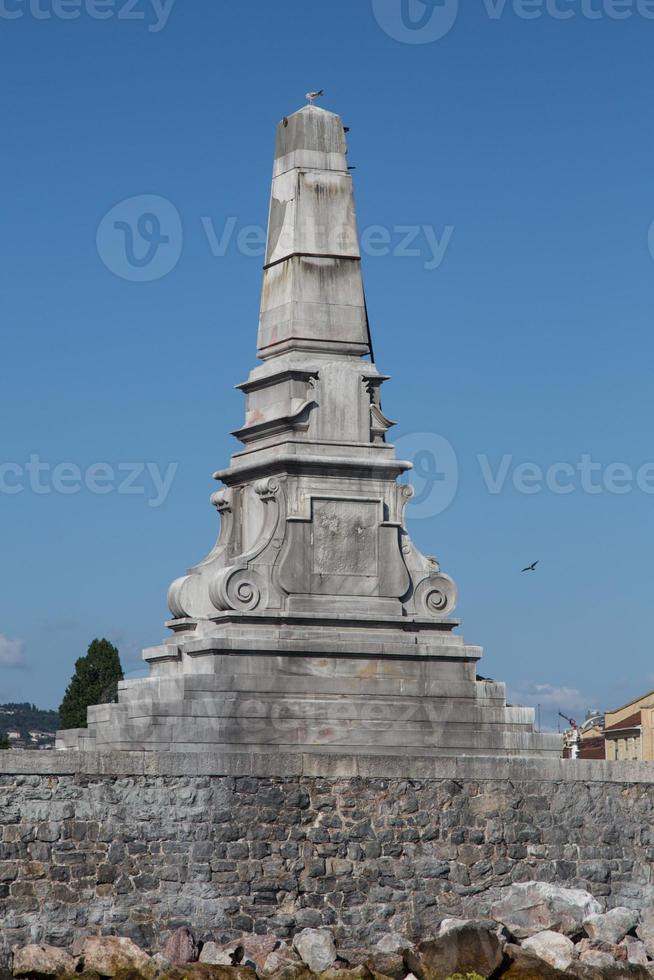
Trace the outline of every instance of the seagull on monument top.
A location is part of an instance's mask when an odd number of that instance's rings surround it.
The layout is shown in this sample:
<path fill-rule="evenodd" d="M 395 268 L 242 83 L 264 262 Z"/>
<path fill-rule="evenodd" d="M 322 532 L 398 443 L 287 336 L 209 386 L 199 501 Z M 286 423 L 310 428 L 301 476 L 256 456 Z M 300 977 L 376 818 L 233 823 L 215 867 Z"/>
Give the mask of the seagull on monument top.
<path fill-rule="evenodd" d="M 535 572 L 537 568 L 541 561 L 537 561 L 532 564 L 522 569 L 522 573 L 529 572 Z"/>
<path fill-rule="evenodd" d="M 306 94 L 306 97 L 309 103 L 309 104 L 313 105 L 316 100 L 324 95 L 324 90 L 317 91 L 313 91 Z"/>

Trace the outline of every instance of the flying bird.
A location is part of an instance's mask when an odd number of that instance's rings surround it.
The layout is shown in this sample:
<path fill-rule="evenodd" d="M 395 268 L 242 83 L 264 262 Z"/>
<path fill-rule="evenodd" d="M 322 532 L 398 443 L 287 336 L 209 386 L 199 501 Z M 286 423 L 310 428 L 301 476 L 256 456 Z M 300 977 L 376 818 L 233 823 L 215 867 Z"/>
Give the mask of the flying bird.
<path fill-rule="evenodd" d="M 350 132 L 350 127 L 346 126 L 344 126 L 343 129 L 346 134 Z"/>
<path fill-rule="evenodd" d="M 535 572 L 537 567 L 540 563 L 540 561 L 537 561 L 532 564 L 522 569 L 522 573 L 529 572 Z"/>
<path fill-rule="evenodd" d="M 324 90 L 318 90 L 320 91 L 315 91 L 307 93 L 306 97 L 311 106 L 316 100 L 324 95 Z"/>

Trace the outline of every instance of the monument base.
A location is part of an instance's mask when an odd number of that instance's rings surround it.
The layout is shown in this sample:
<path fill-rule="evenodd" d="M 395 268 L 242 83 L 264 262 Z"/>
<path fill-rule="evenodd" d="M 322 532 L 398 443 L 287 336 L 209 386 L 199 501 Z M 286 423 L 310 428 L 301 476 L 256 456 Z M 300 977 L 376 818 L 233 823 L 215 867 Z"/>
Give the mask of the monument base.
<path fill-rule="evenodd" d="M 314 753 L 340 751 L 370 755 L 523 755 L 556 757 L 562 753 L 559 736 L 535 733 L 533 708 L 507 706 L 505 684 L 477 678 L 476 667 L 482 651 L 451 632 L 455 623 L 377 618 L 363 622 L 293 614 L 280 617 L 232 613 L 210 623 L 172 622 L 175 633 L 166 643 L 143 653 L 152 670 L 150 678 L 120 683 L 118 703 L 94 706 L 88 710 L 89 728 L 58 733 L 58 749 L 278 752 L 295 751 Z"/>

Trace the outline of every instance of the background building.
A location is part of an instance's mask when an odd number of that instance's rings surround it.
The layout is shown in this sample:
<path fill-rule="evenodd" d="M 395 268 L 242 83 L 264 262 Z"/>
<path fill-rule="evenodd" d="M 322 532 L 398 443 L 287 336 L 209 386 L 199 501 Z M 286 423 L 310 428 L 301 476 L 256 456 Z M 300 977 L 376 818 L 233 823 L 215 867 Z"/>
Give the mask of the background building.
<path fill-rule="evenodd" d="M 654 690 L 611 712 L 606 712 L 605 720 L 606 758 L 610 760 L 641 760 L 650 761 L 654 760 Z"/>
<path fill-rule="evenodd" d="M 605 715 L 597 710 L 587 712 L 586 719 L 580 729 L 580 736 L 579 757 L 583 759 L 598 759 L 602 760 L 606 758 L 605 737 L 604 733 Z"/>

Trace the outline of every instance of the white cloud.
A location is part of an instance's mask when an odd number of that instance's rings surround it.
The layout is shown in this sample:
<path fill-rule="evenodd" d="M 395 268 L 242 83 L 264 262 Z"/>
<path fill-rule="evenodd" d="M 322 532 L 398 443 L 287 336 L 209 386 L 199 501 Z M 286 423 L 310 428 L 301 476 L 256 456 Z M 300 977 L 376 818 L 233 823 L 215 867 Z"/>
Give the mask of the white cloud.
<path fill-rule="evenodd" d="M 540 705 L 542 709 L 556 713 L 560 711 L 567 715 L 578 715 L 580 722 L 585 716 L 586 710 L 597 707 L 594 696 L 588 694 L 584 694 L 577 689 L 563 686 L 558 687 L 549 684 L 526 681 L 518 684 L 507 693 L 510 703 L 532 706 Z"/>
<path fill-rule="evenodd" d="M 25 642 L 22 640 L 12 640 L 3 634 L 0 634 L 0 667 L 13 667 L 22 666 L 24 661 Z"/>

